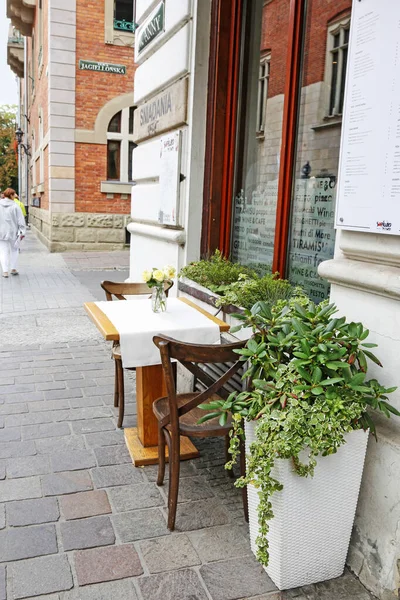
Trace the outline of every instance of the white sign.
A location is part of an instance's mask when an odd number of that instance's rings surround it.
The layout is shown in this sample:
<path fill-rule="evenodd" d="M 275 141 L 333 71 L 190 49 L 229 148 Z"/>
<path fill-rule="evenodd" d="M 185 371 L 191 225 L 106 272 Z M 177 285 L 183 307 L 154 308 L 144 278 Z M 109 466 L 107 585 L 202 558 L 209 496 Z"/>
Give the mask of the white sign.
<path fill-rule="evenodd" d="M 181 138 L 181 131 L 176 131 L 162 137 L 160 141 L 160 169 L 159 184 L 160 202 L 159 223 L 166 225 L 178 225 L 178 219 L 179 191 L 180 186 Z"/>
<path fill-rule="evenodd" d="M 349 57 L 342 134 L 337 205 L 335 224 L 337 228 L 400 235 L 400 2 L 391 0 L 353 0 L 353 6 L 349 46 Z"/>

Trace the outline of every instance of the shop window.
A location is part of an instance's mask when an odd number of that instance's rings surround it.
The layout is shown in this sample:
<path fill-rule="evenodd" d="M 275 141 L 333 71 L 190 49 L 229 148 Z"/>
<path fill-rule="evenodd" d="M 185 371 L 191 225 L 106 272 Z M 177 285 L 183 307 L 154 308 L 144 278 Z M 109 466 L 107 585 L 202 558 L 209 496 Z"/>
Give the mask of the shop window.
<path fill-rule="evenodd" d="M 133 33 L 134 29 L 133 24 L 133 0 L 114 0 L 114 29 L 117 30 L 127 31 Z"/>
<path fill-rule="evenodd" d="M 258 93 L 257 120 L 257 134 L 261 136 L 264 135 L 265 121 L 267 100 L 268 96 L 268 86 L 270 74 L 270 55 L 266 55 L 261 59 L 260 64 L 259 70 Z"/>
<path fill-rule="evenodd" d="M 328 69 L 330 70 L 330 86 L 329 109 L 329 116 L 341 115 L 343 110 L 344 95 L 346 76 L 350 22 L 347 20 L 346 24 L 341 24 L 333 29 L 331 28 L 328 33 L 329 55 Z"/>
<path fill-rule="evenodd" d="M 107 180 L 127 183 L 132 181 L 132 156 L 135 145 L 133 141 L 133 107 L 117 112 L 110 120 L 107 132 Z"/>

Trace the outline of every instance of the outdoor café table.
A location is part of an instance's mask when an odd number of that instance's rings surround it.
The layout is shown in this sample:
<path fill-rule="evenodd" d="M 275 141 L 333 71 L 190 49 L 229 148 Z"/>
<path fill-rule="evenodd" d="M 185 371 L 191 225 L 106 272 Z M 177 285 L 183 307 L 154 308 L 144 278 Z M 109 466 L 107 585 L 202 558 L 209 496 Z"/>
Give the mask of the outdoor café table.
<path fill-rule="evenodd" d="M 169 298 L 166 313 L 152 313 L 150 299 L 136 298 L 125 301 L 103 302 L 89 302 L 84 304 L 85 310 L 106 341 L 120 341 L 122 361 L 125 368 L 136 368 L 137 427 L 124 429 L 126 443 L 135 466 L 154 464 L 158 463 L 158 425 L 152 409 L 153 401 L 166 395 L 166 390 L 158 348 L 152 343 L 153 335 L 162 334 L 190 343 L 214 343 L 219 341 L 219 333 L 229 331 L 229 325 L 200 308 L 185 298 Z M 188 437 L 181 437 L 181 459 L 195 458 L 200 454 Z"/>

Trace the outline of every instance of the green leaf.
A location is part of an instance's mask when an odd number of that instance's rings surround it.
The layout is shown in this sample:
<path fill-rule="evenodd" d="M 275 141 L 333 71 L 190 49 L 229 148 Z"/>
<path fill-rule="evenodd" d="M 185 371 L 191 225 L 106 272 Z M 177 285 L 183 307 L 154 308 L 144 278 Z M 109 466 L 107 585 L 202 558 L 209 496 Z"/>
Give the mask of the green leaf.
<path fill-rule="evenodd" d="M 364 354 L 373 362 L 376 364 L 381 367 L 383 366 L 379 360 L 373 353 L 366 350 L 364 350 Z"/>
<path fill-rule="evenodd" d="M 383 405 L 387 410 L 388 411 L 393 414 L 400 417 L 400 411 L 398 410 L 392 405 L 387 402 L 381 400 L 380 405 Z"/>
<path fill-rule="evenodd" d="M 323 394 L 324 392 L 323 388 L 321 387 L 314 387 L 316 388 L 312 388 L 311 391 L 312 394 L 317 396 Z"/>
<path fill-rule="evenodd" d="M 197 422 L 199 424 L 201 424 L 207 421 L 220 416 L 222 414 L 219 412 L 213 412 L 209 413 L 200 418 Z M 227 413 L 222 413 L 225 414 Z"/>
<path fill-rule="evenodd" d="M 364 346 L 362 347 L 371 348 L 378 347 L 378 344 L 372 343 L 364 343 L 360 345 Z"/>
<path fill-rule="evenodd" d="M 364 382 L 366 375 L 366 373 L 360 372 L 355 375 L 354 375 L 349 383 L 349 384 L 351 387 L 360 385 Z"/>
<path fill-rule="evenodd" d="M 326 367 L 331 370 L 344 369 L 348 368 L 348 364 L 343 362 L 337 361 L 331 361 L 326 364 Z"/>
<path fill-rule="evenodd" d="M 219 422 L 220 426 L 225 426 L 227 422 L 228 413 L 225 412 L 220 415 Z"/>
<path fill-rule="evenodd" d="M 337 384 L 335 383 L 340 383 L 344 381 L 345 380 L 341 377 L 334 377 L 332 378 L 323 380 L 318 383 L 322 386 L 329 386 Z"/>
<path fill-rule="evenodd" d="M 315 384 L 320 382 L 322 378 L 322 371 L 318 366 L 313 370 L 312 377 L 312 383 Z"/>
<path fill-rule="evenodd" d="M 298 367 L 297 369 L 299 373 L 307 382 L 312 383 L 312 379 L 310 374 L 304 369 L 302 367 Z"/>

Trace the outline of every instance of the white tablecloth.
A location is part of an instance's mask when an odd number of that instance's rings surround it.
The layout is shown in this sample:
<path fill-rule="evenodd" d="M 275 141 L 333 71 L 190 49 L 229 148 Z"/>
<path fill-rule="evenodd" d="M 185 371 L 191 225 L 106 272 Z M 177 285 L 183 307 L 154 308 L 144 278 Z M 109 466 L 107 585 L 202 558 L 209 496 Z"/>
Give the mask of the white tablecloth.
<path fill-rule="evenodd" d="M 167 311 L 163 313 L 154 313 L 151 308 L 151 300 L 133 299 L 128 301 L 96 302 L 96 304 L 109 319 L 118 331 L 120 336 L 120 340 L 122 361 L 125 368 L 140 367 L 161 364 L 159 349 L 153 343 L 153 335 L 163 334 L 183 342 L 201 344 L 212 344 L 220 342 L 220 330 L 217 324 L 195 309 L 176 298 L 169 298 L 167 302 Z"/>

